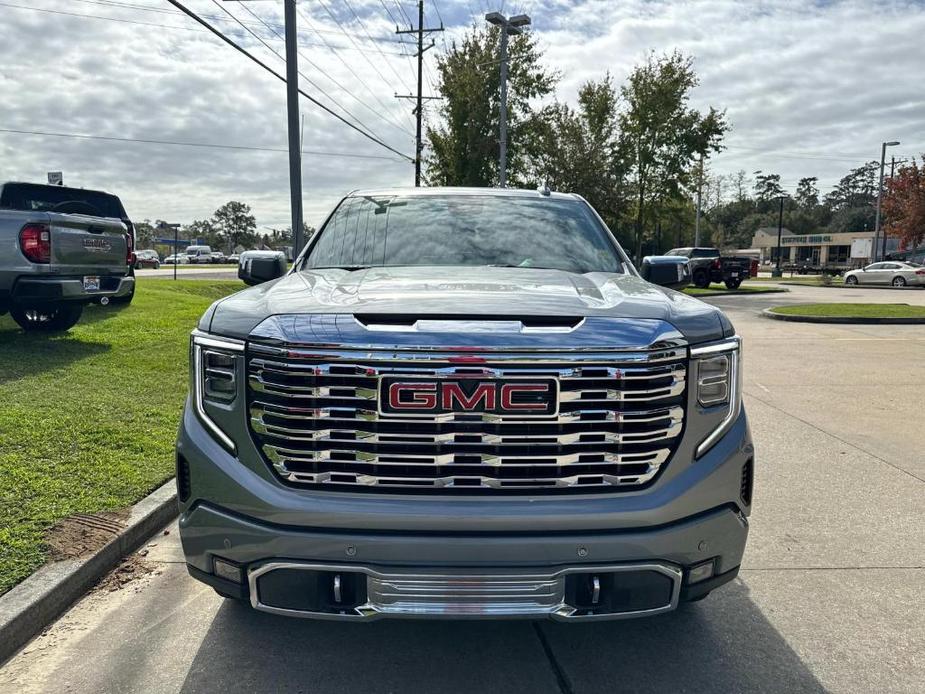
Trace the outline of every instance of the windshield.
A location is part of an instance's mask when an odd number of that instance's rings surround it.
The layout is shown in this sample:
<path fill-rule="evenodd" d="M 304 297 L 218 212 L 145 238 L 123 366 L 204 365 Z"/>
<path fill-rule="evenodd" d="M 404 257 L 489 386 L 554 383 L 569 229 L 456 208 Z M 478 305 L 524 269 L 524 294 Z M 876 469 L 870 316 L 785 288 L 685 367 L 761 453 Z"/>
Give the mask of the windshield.
<path fill-rule="evenodd" d="M 343 201 L 321 232 L 305 263 L 305 268 L 388 266 L 495 266 L 557 269 L 575 273 L 624 271 L 613 241 L 583 201 L 487 195 L 410 196 L 352 197 Z"/>

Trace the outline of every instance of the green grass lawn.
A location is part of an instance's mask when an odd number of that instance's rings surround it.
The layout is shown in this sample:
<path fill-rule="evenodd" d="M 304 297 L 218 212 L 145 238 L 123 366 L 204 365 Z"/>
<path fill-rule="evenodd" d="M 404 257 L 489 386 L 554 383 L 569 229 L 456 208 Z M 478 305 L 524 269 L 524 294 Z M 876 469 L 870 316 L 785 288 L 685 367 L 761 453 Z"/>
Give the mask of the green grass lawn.
<path fill-rule="evenodd" d="M 731 290 L 720 284 L 713 284 L 706 288 L 701 288 L 690 286 L 684 289 L 684 293 L 694 296 L 707 296 L 717 294 L 754 294 L 777 293 L 788 291 L 786 289 L 773 287 L 741 285 L 738 289 Z"/>
<path fill-rule="evenodd" d="M 124 308 L 92 306 L 86 309 L 80 322 L 65 335 L 25 335 L 7 315 L 0 317 L 0 595 L 45 562 L 44 533 L 59 520 L 73 514 L 119 509 L 133 504 L 173 475 L 173 443 L 187 389 L 188 337 L 204 310 L 216 299 L 244 287 L 239 281 L 140 279 L 134 303 Z"/>
<path fill-rule="evenodd" d="M 800 304 L 776 307 L 770 310 L 778 314 L 829 317 L 848 317 L 855 318 L 859 317 L 912 318 L 925 318 L 925 306 L 911 306 L 907 304 L 848 303 L 820 303 L 816 304 Z"/>

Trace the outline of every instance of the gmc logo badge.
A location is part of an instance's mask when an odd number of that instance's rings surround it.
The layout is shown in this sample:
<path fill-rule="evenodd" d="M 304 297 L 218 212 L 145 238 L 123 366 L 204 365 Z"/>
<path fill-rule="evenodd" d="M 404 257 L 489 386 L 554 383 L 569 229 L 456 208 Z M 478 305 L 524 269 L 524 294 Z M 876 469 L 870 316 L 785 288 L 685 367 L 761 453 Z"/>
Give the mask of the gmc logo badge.
<path fill-rule="evenodd" d="M 558 385 L 555 379 L 499 379 L 485 380 L 479 377 L 450 379 L 384 377 L 380 378 L 379 405 L 381 413 L 396 416 L 414 416 L 450 413 L 489 413 L 525 416 L 552 416 L 558 414 Z"/>
<path fill-rule="evenodd" d="M 92 252 L 106 252 L 111 250 L 111 243 L 106 239 L 89 237 L 91 238 L 84 238 L 82 244 L 85 249 Z"/>

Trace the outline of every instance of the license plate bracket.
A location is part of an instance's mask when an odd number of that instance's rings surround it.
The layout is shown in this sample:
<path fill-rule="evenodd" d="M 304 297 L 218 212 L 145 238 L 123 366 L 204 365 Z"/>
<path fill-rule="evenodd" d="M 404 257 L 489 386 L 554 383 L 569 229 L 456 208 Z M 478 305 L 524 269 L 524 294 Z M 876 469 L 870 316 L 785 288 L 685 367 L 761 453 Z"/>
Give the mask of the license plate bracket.
<path fill-rule="evenodd" d="M 99 276 L 83 276 L 83 288 L 85 292 L 94 292 L 99 291 L 101 287 L 100 278 Z"/>

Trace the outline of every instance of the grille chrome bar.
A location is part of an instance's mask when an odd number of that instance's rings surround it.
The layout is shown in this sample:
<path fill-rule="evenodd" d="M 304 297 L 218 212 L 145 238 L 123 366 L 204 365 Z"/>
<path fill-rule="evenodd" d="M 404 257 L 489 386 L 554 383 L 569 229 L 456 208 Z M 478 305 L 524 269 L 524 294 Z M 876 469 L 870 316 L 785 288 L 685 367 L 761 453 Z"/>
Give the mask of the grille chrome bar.
<path fill-rule="evenodd" d="M 281 479 L 292 484 L 344 490 L 472 490 L 490 493 L 541 490 L 582 490 L 596 492 L 642 485 L 653 479 L 671 455 L 683 431 L 687 368 L 682 348 L 625 353 L 501 355 L 472 359 L 471 354 L 339 352 L 304 348 L 284 349 L 253 343 L 248 345 L 247 377 L 250 428 L 258 448 Z M 557 378 L 559 389 L 560 414 L 530 418 L 494 413 L 453 413 L 399 417 L 378 411 L 378 378 L 383 375 L 434 378 Z"/>

